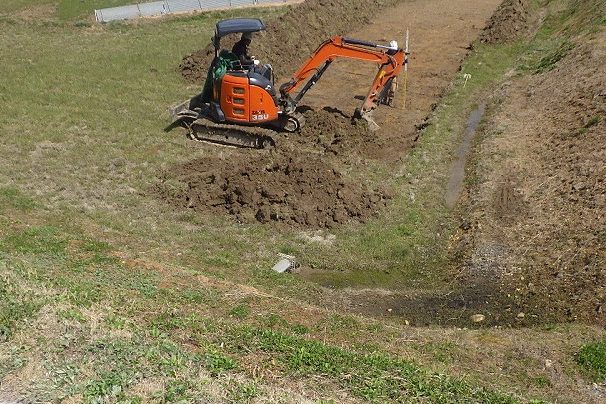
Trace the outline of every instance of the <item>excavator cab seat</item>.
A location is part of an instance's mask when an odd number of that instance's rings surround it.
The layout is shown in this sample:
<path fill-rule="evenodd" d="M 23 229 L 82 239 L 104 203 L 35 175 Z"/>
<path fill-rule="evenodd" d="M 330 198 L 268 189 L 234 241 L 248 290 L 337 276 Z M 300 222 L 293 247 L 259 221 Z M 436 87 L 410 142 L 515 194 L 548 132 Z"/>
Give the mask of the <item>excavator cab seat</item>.
<path fill-rule="evenodd" d="M 262 73 L 258 72 L 255 70 L 250 70 L 247 74 L 249 81 L 250 85 L 260 87 L 264 89 L 274 97 L 276 96 L 276 91 L 272 82 L 267 76 Z"/>

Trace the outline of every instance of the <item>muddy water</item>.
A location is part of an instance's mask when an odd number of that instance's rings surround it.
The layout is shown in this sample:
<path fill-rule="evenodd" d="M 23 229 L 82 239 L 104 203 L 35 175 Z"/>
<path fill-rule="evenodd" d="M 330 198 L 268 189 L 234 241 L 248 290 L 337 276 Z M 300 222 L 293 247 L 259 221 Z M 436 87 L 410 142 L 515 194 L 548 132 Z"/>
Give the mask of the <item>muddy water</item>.
<path fill-rule="evenodd" d="M 468 120 L 466 130 L 459 146 L 456 152 L 456 160 L 454 161 L 450 170 L 450 178 L 447 186 L 446 199 L 446 204 L 448 208 L 453 208 L 457 201 L 462 190 L 465 176 L 465 166 L 468 158 L 472 143 L 475 137 L 478 126 L 484 114 L 486 105 L 485 103 L 481 103 L 476 110 L 471 113 Z"/>

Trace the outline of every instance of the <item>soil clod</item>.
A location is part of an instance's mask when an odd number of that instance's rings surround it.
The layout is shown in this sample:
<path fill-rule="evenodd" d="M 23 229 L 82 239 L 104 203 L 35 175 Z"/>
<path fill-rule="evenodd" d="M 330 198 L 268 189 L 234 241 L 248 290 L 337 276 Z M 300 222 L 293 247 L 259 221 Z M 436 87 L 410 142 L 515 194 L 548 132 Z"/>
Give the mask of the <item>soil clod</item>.
<path fill-rule="evenodd" d="M 528 31 L 529 27 L 529 21 L 528 0 L 505 0 L 488 22 L 487 26 L 480 37 L 481 42 L 491 44 L 506 43 L 516 39 Z"/>
<path fill-rule="evenodd" d="M 250 223 L 256 221 L 262 223 L 279 222 L 316 228 L 323 228 L 350 222 L 364 222 L 384 206 L 390 198 L 389 193 L 379 189 L 373 190 L 347 179 L 319 157 L 288 155 L 278 151 L 270 154 L 244 153 L 223 159 L 218 157 L 202 158 L 194 160 L 165 172 L 156 188 L 160 196 L 172 204 L 197 211 L 232 215 L 240 222 Z"/>

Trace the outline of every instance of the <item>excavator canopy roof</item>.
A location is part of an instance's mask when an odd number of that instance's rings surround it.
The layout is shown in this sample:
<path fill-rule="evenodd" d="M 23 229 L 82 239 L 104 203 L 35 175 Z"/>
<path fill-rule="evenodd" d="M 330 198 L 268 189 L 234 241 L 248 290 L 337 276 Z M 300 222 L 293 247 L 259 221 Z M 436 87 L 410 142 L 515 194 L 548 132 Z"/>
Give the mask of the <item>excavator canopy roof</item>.
<path fill-rule="evenodd" d="M 264 31 L 266 28 L 265 24 L 262 20 L 253 18 L 236 18 L 234 19 L 228 19 L 219 21 L 216 25 L 216 38 L 219 39 L 229 34 L 236 33 L 249 33 L 261 31 Z"/>

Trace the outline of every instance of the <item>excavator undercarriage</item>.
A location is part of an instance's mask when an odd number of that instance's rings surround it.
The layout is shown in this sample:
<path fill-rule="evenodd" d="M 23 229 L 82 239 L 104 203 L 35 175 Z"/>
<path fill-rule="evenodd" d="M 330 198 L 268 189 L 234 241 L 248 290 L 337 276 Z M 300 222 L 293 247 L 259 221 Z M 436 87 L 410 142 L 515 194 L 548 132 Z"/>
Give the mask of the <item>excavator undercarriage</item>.
<path fill-rule="evenodd" d="M 189 140 L 215 143 L 228 146 L 261 149 L 269 148 L 275 146 L 274 136 L 280 132 L 296 132 L 305 124 L 305 118 L 303 114 L 296 112 L 288 116 L 281 116 L 276 120 L 262 126 L 255 126 L 249 125 L 245 126 L 228 123 L 219 123 L 211 116 L 209 104 L 205 104 L 200 107 L 189 109 L 189 100 L 170 109 L 170 113 L 173 123 L 168 127 L 167 131 L 177 126 L 185 127 Z"/>

